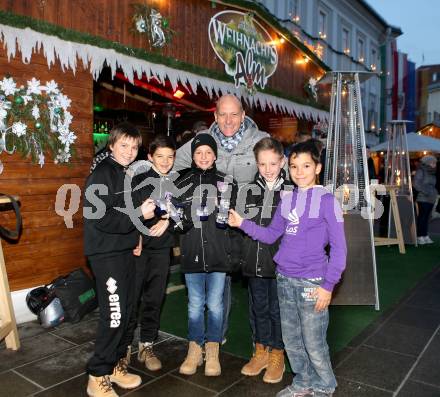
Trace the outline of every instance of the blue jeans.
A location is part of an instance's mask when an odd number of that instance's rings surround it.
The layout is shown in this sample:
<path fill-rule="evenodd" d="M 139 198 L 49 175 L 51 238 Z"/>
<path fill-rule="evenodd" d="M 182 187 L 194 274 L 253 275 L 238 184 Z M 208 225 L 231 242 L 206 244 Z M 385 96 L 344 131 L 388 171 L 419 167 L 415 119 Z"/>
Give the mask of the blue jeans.
<path fill-rule="evenodd" d="M 188 341 L 194 341 L 201 346 L 206 342 L 216 342 L 221 343 L 222 339 L 223 315 L 223 295 L 226 273 L 213 272 L 211 273 L 186 273 L 185 278 L 188 291 Z M 207 321 L 207 331 L 205 334 L 205 304 L 208 310 Z"/>
<path fill-rule="evenodd" d="M 232 278 L 230 275 L 226 275 L 224 288 L 223 299 L 223 316 L 222 337 L 222 341 L 226 339 L 229 326 L 229 319 L 231 306 L 232 302 L 231 289 L 232 288 L 231 284 Z"/>
<path fill-rule="evenodd" d="M 254 326 L 253 342 L 281 350 L 285 348 L 282 339 L 280 312 L 277 293 L 277 283 L 276 279 L 269 278 L 251 277 L 248 281 L 249 291 L 251 299 L 250 302 L 250 310 L 253 315 L 251 322 L 251 327 Z"/>
<path fill-rule="evenodd" d="M 322 279 L 312 279 L 290 278 L 277 273 L 277 281 L 278 295 L 281 317 L 282 334 L 286 352 L 292 369 L 295 374 L 292 385 L 295 390 L 302 390 L 311 388 L 317 393 L 333 393 L 337 385 L 336 379 L 332 369 L 326 337 L 329 318 L 328 309 L 320 312 L 314 312 L 315 298 L 308 297 L 319 285 Z"/>

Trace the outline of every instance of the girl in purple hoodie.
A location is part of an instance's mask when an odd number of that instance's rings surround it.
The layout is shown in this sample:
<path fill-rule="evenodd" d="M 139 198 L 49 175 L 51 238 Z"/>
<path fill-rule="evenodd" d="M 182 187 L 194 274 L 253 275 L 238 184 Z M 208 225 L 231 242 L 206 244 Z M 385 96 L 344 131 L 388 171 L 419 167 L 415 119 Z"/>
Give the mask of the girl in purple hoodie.
<path fill-rule="evenodd" d="M 289 158 L 289 170 L 290 176 L 297 186 L 296 190 L 284 194 L 268 227 L 261 227 L 250 221 L 242 218 L 237 212 L 230 210 L 229 226 L 238 227 L 254 239 L 269 244 L 282 237 L 279 249 L 274 258 L 277 265 L 277 286 L 280 309 L 283 340 L 292 370 L 296 374 L 292 384 L 278 393 L 276 397 L 300 397 L 313 396 L 317 397 L 332 396 L 337 384 L 331 365 L 326 335 L 329 320 L 328 307 L 330 303 L 334 286 L 338 283 L 346 263 L 346 245 L 342 212 L 340 205 L 332 194 L 322 186 L 316 185 L 317 178 L 321 170 L 320 153 L 314 142 L 312 140 L 294 145 Z M 328 256 L 325 249 L 328 244 L 331 250 Z"/>

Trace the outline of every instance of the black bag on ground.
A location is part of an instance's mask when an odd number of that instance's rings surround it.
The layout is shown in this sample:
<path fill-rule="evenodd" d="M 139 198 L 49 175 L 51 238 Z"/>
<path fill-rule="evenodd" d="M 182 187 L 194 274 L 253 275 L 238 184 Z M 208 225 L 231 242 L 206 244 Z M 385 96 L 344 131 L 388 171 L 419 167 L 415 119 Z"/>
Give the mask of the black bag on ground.
<path fill-rule="evenodd" d="M 60 300 L 65 313 L 65 320 L 74 323 L 78 322 L 88 313 L 97 308 L 97 301 L 94 282 L 85 272 L 82 268 L 76 269 L 66 276 L 55 279 L 52 284 L 55 294 Z"/>

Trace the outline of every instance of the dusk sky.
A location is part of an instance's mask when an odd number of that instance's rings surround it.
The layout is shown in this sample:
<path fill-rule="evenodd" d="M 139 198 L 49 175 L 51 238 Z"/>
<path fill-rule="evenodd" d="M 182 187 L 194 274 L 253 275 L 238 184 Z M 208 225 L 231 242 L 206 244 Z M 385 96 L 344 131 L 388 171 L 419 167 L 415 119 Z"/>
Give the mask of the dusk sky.
<path fill-rule="evenodd" d="M 404 34 L 397 39 L 399 50 L 408 54 L 411 61 L 415 62 L 417 67 L 422 65 L 435 64 L 440 64 L 440 0 L 366 0 L 370 5 L 390 24 L 401 28 Z"/>

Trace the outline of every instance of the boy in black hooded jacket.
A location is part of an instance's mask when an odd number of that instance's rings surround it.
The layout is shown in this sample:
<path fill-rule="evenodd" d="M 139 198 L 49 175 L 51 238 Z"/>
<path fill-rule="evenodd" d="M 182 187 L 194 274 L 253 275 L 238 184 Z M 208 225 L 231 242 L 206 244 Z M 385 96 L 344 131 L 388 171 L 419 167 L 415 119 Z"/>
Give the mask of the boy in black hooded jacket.
<path fill-rule="evenodd" d="M 163 135 L 157 135 L 149 145 L 148 160 L 153 164 L 148 171 L 140 173 L 133 178 L 133 186 L 138 204 L 149 198 L 154 200 L 156 204 L 155 217 L 144 223 L 146 227 L 142 234 L 142 248 L 140 256 L 135 258 L 136 266 L 136 281 L 135 294 L 138 308 L 142 310 L 140 314 L 140 336 L 137 359 L 144 363 L 146 368 L 151 371 L 159 371 L 162 367 L 161 361 L 155 354 L 153 348 L 160 326 L 160 312 L 165 295 L 170 263 L 170 250 L 174 246 L 175 238 L 170 223 L 168 211 L 169 204 L 177 192 L 174 183 L 178 176 L 177 172 L 171 170 L 174 163 L 176 148 L 171 138 Z M 128 332 L 132 340 L 138 319 L 137 310 L 132 317 Z M 128 353 L 130 356 L 131 348 Z"/>
<path fill-rule="evenodd" d="M 194 374 L 203 361 L 202 348 L 204 344 L 206 355 L 205 376 L 218 376 L 221 372 L 219 360 L 219 345 L 222 339 L 223 313 L 223 293 L 226 273 L 232 270 L 234 259 L 239 257 L 235 248 L 239 244 L 232 234 L 239 235 L 227 227 L 228 209 L 234 207 L 237 193 L 237 184 L 233 179 L 218 171 L 215 166 L 218 145 L 210 134 L 198 134 L 192 142 L 191 147 L 193 161 L 192 166 L 176 183 L 178 189 L 187 190 L 178 198 L 183 208 L 183 235 L 181 239 L 181 269 L 184 274 L 188 291 L 188 331 L 189 347 L 187 356 L 178 372 L 187 375 Z M 208 309 L 207 329 L 205 333 L 205 303 Z"/>

